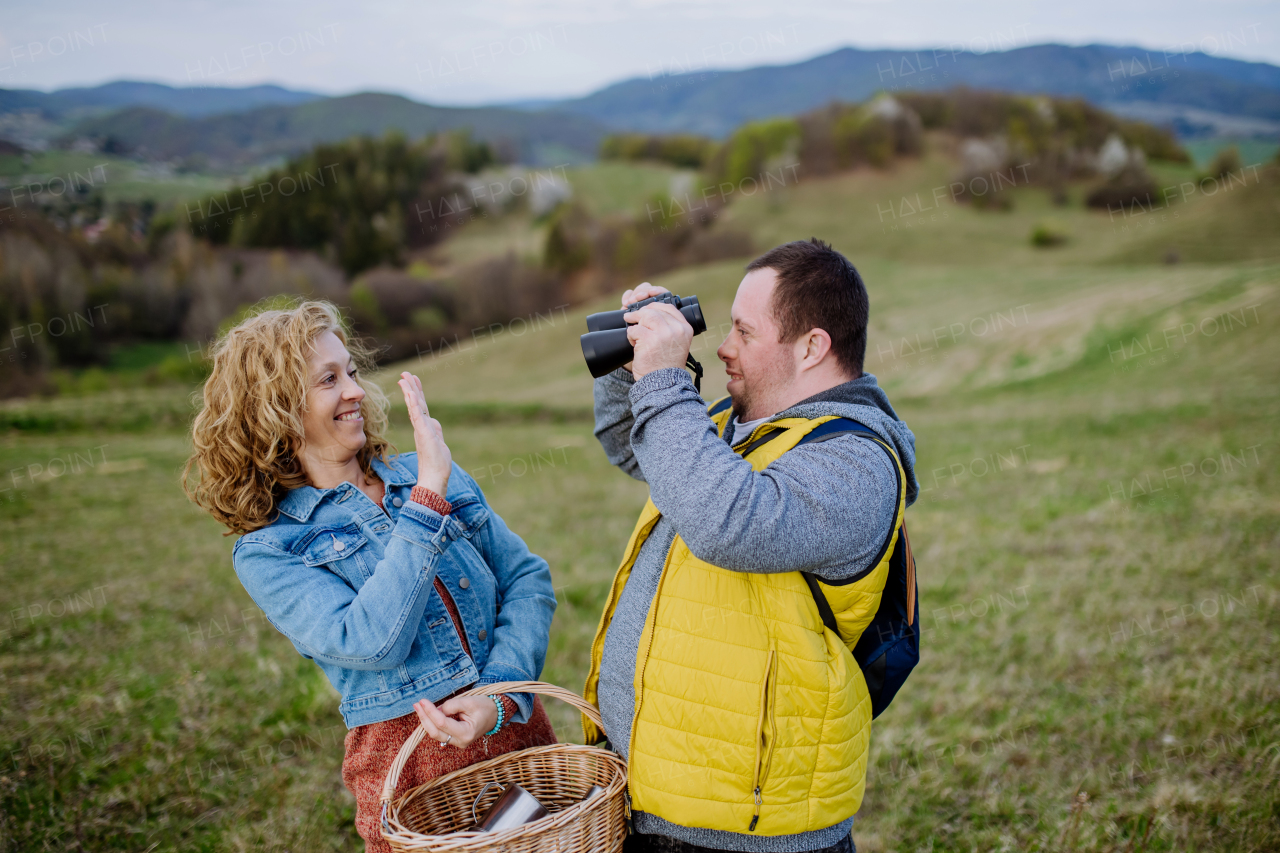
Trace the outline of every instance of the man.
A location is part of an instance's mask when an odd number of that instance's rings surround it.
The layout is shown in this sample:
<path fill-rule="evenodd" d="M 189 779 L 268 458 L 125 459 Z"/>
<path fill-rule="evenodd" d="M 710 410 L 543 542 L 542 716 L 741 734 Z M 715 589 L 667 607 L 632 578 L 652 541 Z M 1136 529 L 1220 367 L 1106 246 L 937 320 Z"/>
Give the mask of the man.
<path fill-rule="evenodd" d="M 629 788 L 634 826 L 626 851 L 852 851 L 851 828 L 865 785 L 871 712 L 866 684 L 848 649 L 875 613 L 905 506 L 915 501 L 914 435 L 896 415 L 873 375 L 862 373 L 869 310 L 866 290 L 852 263 L 817 239 L 780 245 L 748 265 L 732 307 L 732 330 L 718 351 L 730 378 L 729 399 L 706 408 L 684 369 L 693 330 L 673 306 L 657 303 L 626 315 L 636 356 L 630 365 L 595 381 L 596 434 L 612 464 L 650 485 L 650 498 L 630 540 L 593 645 L 585 696 L 599 705 L 610 744 L 629 762 Z M 835 417 L 859 421 L 884 441 L 850 432 L 806 443 L 804 436 Z M 815 595 L 822 594 L 839 622 L 840 636 L 825 628 Z M 623 306 L 664 291 L 645 283 L 623 295 Z M 605 736 L 587 724 L 589 743 Z"/>

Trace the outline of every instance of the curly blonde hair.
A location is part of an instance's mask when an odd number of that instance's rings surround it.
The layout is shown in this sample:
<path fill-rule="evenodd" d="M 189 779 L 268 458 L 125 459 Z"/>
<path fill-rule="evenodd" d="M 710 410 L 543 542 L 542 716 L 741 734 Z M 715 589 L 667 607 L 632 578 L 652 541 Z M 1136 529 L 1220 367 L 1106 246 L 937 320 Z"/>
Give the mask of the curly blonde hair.
<path fill-rule="evenodd" d="M 338 308 L 327 301 L 301 301 L 280 310 L 261 305 L 251 311 L 250 316 L 219 337 L 211 350 L 212 372 L 202 388 L 202 406 L 192 425 L 193 452 L 183 469 L 182 480 L 187 496 L 229 528 L 228 535 L 245 533 L 267 526 L 275 517 L 278 504 L 287 491 L 309 484 L 299 458 L 303 440 L 309 358 L 316 338 L 331 331 L 345 344 L 358 368 L 356 381 L 367 394 L 361 403 L 366 443 L 356 456 L 366 476 L 374 477 L 371 464 L 375 457 L 385 461 L 394 450 L 386 439 L 388 400 L 379 388 L 363 376 L 374 365 L 371 352 L 350 336 Z"/>

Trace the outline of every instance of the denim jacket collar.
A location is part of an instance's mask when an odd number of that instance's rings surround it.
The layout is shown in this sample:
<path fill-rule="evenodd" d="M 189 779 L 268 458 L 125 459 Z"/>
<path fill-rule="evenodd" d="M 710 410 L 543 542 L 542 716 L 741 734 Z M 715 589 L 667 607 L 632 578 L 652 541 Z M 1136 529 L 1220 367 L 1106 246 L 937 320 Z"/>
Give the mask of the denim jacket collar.
<path fill-rule="evenodd" d="M 305 486 L 291 490 L 282 498 L 277 507 L 279 512 L 301 522 L 307 521 L 321 501 L 330 495 L 339 494 L 342 490 L 356 488 L 351 483 L 343 483 L 333 489 L 328 490 Z M 388 463 L 376 457 L 372 459 L 372 466 L 376 474 L 389 486 L 406 486 L 416 483 L 416 474 L 408 469 L 396 456 Z"/>

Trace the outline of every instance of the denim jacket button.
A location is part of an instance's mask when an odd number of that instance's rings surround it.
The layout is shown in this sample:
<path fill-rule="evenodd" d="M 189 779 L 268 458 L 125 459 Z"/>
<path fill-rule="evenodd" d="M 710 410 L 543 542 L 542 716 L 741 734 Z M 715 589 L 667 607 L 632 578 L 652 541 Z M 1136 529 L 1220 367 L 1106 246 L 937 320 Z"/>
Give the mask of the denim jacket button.
<path fill-rule="evenodd" d="M 468 589 L 470 585 L 470 580 L 466 577 L 462 577 L 459 583 L 460 588 L 464 589 Z M 483 639 L 483 637 L 480 638 Z"/>
<path fill-rule="evenodd" d="M 403 501 L 400 497 L 396 497 L 391 500 L 393 506 L 397 508 L 403 506 Z"/>
<path fill-rule="evenodd" d="M 345 544 L 340 541 L 335 541 L 334 546 L 335 551 L 341 552 L 345 550 Z"/>
<path fill-rule="evenodd" d="M 481 629 L 478 634 L 478 638 L 482 641 L 487 639 L 487 629 Z"/>

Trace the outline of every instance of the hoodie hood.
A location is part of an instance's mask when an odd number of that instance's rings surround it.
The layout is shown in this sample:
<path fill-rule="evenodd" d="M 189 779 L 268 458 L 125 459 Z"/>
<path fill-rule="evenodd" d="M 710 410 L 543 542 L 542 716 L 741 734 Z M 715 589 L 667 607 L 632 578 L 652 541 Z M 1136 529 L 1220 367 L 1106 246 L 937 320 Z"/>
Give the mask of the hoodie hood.
<path fill-rule="evenodd" d="M 772 420 L 787 417 L 813 418 L 834 415 L 855 420 L 869 428 L 896 449 L 907 479 L 906 505 L 911 506 L 919 495 L 919 485 L 915 473 L 915 441 L 913 433 L 896 414 L 883 390 L 879 387 L 875 376 L 865 372 L 860 378 L 834 387 L 804 400 L 776 415 Z"/>

